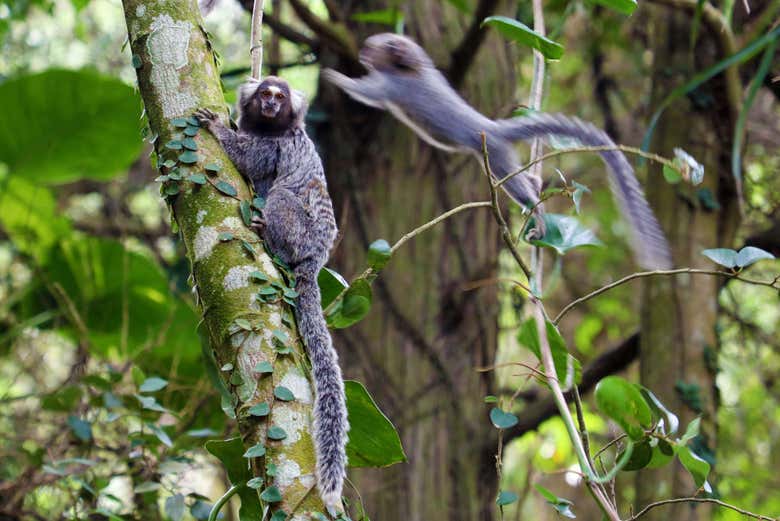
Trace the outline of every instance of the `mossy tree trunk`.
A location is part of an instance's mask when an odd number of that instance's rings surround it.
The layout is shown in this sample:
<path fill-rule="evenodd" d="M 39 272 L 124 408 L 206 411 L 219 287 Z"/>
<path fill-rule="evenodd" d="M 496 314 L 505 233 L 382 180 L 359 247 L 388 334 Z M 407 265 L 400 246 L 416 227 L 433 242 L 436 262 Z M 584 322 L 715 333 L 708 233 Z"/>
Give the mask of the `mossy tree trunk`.
<path fill-rule="evenodd" d="M 713 264 L 700 253 L 703 249 L 733 246 L 739 215 L 730 168 L 731 135 L 734 120 L 721 76 L 702 86 L 693 98 L 682 98 L 669 107 L 655 132 L 652 150 L 671 157 L 675 147 L 681 147 L 695 157 L 705 167 L 705 182 L 699 187 L 664 184 L 660 165 L 651 165 L 648 187 L 648 196 L 662 223 L 673 247 L 676 265 L 710 270 Z M 717 391 L 715 385 L 717 345 L 716 324 L 719 292 L 723 281 L 715 277 L 687 276 L 671 278 L 662 277 L 646 279 L 642 307 L 640 371 L 642 384 L 652 390 L 672 411 L 679 412 L 682 428 L 698 415 L 702 416 L 701 434 L 694 440 L 693 449 L 705 458 L 714 457 L 716 442 Z M 651 20 L 651 46 L 653 53 L 653 92 L 654 108 L 675 87 L 683 84 L 694 72 L 703 70 L 723 57 L 711 32 L 701 35 L 695 53 L 696 63 L 691 66 L 689 44 L 692 15 L 669 8 L 655 7 L 649 12 Z M 641 471 L 637 478 L 637 508 L 661 499 L 693 495 L 697 491 L 693 481 L 679 463 L 659 469 Z M 709 519 L 711 510 L 708 505 L 678 504 L 652 510 L 644 517 L 649 520 L 677 519 L 682 520 Z"/>
<path fill-rule="evenodd" d="M 312 387 L 304 351 L 294 327 L 291 308 L 281 301 L 284 280 L 257 237 L 245 224 L 251 192 L 213 137 L 184 120 L 198 107 L 208 107 L 227 120 L 227 112 L 221 89 L 218 71 L 195 0 L 148 1 L 127 0 L 123 3 L 138 82 L 160 164 L 171 161 L 162 171 L 169 177 L 164 186 L 192 266 L 192 276 L 203 313 L 203 326 L 231 398 L 245 447 L 264 444 L 267 450 L 266 457 L 251 460 L 252 475 L 266 478 L 262 489 L 274 484 L 284 498 L 270 507 L 272 512 L 280 509 L 308 520 L 306 512 L 325 510 L 315 489 L 315 460 L 311 434 Z M 282 401 L 273 395 L 277 385 L 293 391 L 294 401 Z M 283 429 L 284 439 L 267 434 L 270 426 Z M 268 464 L 276 465 L 275 476 L 265 476 Z M 262 288 L 276 289 L 265 297 L 257 296 Z M 267 403 L 269 411 L 262 415 L 263 405 L 250 412 L 252 406 Z M 243 486 L 242 497 L 258 493 Z"/>

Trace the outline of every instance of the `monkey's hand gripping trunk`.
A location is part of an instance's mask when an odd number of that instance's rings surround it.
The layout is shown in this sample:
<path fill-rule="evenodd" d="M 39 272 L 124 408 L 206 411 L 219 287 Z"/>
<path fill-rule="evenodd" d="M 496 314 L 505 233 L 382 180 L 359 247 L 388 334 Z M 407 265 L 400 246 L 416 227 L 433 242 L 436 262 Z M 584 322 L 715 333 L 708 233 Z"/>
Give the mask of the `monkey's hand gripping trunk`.
<path fill-rule="evenodd" d="M 630 242 L 638 263 L 644 268 L 653 269 L 669 269 L 673 265 L 668 244 L 659 224 L 647 202 L 630 164 L 607 134 L 593 125 L 577 119 L 557 114 L 534 114 L 530 116 L 496 121 L 499 135 L 509 141 L 526 141 L 539 137 L 545 138 L 562 137 L 574 139 L 583 146 L 596 146 L 615 147 L 615 150 L 601 151 L 600 155 L 609 168 L 609 181 L 610 187 L 624 218 L 629 222 L 631 230 Z"/>

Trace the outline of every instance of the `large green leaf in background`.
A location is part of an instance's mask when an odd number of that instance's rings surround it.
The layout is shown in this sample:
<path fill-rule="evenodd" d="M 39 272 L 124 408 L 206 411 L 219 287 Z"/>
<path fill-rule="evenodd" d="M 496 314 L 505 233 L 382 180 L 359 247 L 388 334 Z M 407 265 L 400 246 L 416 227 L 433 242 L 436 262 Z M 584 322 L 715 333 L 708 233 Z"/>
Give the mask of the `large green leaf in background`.
<path fill-rule="evenodd" d="M 30 180 L 49 183 L 60 183 L 81 178 L 108 179 L 123 172 L 139 156 L 143 142 L 139 136 L 139 116 L 141 109 L 139 99 L 131 87 L 114 78 L 103 76 L 93 71 L 48 70 L 42 73 L 18 77 L 0 84 L 0 105 L 2 112 L 0 119 L 0 161 L 8 165 L 10 174 L 22 176 Z"/>
<path fill-rule="evenodd" d="M 349 467 L 384 467 L 407 460 L 399 437 L 393 425 L 377 406 L 373 399 L 362 384 L 356 381 L 346 380 L 345 385 L 346 401 L 350 426 L 349 439 L 346 449 Z"/>

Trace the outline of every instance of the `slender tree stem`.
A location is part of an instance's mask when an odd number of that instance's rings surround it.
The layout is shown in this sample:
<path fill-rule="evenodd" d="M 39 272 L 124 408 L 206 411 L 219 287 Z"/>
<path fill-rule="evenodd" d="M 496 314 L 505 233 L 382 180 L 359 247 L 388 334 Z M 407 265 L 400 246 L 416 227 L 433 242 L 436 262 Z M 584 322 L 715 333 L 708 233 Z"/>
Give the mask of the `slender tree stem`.
<path fill-rule="evenodd" d="M 263 58 L 262 20 L 263 22 L 264 0 L 254 0 L 251 27 L 251 41 L 250 45 L 251 67 L 251 75 L 253 79 L 260 80 Z"/>
<path fill-rule="evenodd" d="M 240 487 L 237 485 L 232 485 L 217 501 L 213 506 L 209 514 L 208 521 L 216 521 L 218 517 L 219 513 L 221 509 L 227 502 L 231 497 L 237 493 Z"/>
<path fill-rule="evenodd" d="M 633 521 L 639 518 L 645 514 L 650 510 L 664 505 L 678 503 L 711 503 L 737 512 L 745 516 L 764 521 L 777 521 L 778 518 L 774 518 L 754 513 L 748 511 L 714 498 L 699 498 L 690 497 L 686 498 L 676 498 L 663 500 L 649 504 L 636 514 L 629 518 L 628 521 Z"/>
<path fill-rule="evenodd" d="M 556 326 L 564 316 L 576 306 L 601 294 L 634 279 L 658 275 L 660 276 L 682 274 L 696 274 L 726 277 L 751 284 L 769 287 L 777 290 L 780 277 L 777 277 L 771 281 L 764 281 L 740 277 L 737 273 L 715 270 L 709 270 L 690 268 L 681 268 L 670 270 L 658 270 L 633 273 L 614 282 L 604 286 L 573 301 L 565 306 L 558 314 L 553 321 Z"/>

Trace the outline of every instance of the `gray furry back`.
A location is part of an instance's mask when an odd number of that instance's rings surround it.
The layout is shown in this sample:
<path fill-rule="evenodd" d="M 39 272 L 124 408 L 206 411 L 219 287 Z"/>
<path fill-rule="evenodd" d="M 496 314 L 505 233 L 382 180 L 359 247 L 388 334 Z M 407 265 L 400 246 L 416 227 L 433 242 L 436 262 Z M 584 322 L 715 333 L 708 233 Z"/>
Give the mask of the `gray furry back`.
<path fill-rule="evenodd" d="M 317 465 L 317 481 L 321 496 L 327 505 L 340 505 L 346 462 L 345 448 L 347 440 L 348 425 L 343 382 L 336 352 L 322 312 L 320 292 L 316 279 L 312 278 L 309 266 L 301 265 L 296 271 L 296 290 L 299 294 L 296 310 L 299 331 L 307 347 L 315 384 L 314 425 L 314 437 Z"/>
<path fill-rule="evenodd" d="M 629 222 L 631 229 L 631 244 L 639 265 L 649 269 L 669 269 L 672 265 L 670 250 L 664 234 L 645 198 L 643 191 L 636 178 L 633 169 L 622 152 L 617 150 L 599 152 L 609 169 L 610 187 L 623 215 Z M 554 137 L 559 136 L 576 139 L 582 146 L 616 146 L 606 133 L 591 124 L 559 114 L 535 114 L 530 116 L 496 121 L 500 135 L 509 141 L 528 140 L 540 136 Z"/>

